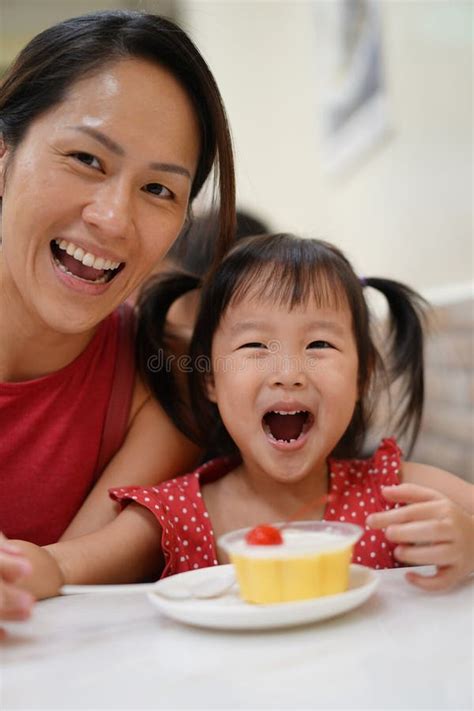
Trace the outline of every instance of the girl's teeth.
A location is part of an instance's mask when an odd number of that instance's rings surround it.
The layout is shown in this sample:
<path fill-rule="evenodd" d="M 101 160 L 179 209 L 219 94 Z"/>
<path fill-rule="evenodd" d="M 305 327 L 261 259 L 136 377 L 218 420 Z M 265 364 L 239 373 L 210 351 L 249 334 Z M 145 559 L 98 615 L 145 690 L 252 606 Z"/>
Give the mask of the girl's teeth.
<path fill-rule="evenodd" d="M 269 434 L 269 438 L 273 441 L 279 443 L 292 443 L 297 441 L 297 439 L 295 438 L 291 438 L 290 440 L 282 439 L 276 439 L 270 431 Z"/>
<path fill-rule="evenodd" d="M 274 414 L 285 415 L 293 415 L 305 412 L 304 410 L 300 410 L 296 411 L 297 410 L 293 411 L 272 411 L 276 413 Z"/>

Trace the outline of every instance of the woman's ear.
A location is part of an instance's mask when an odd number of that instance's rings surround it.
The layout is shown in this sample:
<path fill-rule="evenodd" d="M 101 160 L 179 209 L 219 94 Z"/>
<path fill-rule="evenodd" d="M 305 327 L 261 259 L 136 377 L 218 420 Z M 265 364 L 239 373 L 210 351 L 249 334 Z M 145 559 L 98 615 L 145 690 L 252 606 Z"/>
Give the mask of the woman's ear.
<path fill-rule="evenodd" d="M 215 403 L 217 402 L 215 387 L 215 382 L 213 374 L 210 373 L 205 376 L 205 380 L 206 394 L 209 401 Z"/>

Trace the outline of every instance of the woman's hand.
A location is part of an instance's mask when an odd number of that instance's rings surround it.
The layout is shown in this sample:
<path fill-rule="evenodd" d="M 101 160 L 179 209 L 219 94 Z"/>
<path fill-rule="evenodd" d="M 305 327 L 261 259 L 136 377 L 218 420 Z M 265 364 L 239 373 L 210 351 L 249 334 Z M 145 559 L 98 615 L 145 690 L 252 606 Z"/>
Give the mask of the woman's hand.
<path fill-rule="evenodd" d="M 19 582 L 31 573 L 31 564 L 21 553 L 20 549 L 0 534 L 0 620 L 24 620 L 30 616 L 34 600 L 33 595 L 17 587 Z M 4 635 L 0 627 L 0 638 Z"/>
<path fill-rule="evenodd" d="M 18 586 L 32 594 L 37 599 L 41 599 L 54 596 L 59 594 L 60 589 L 64 583 L 64 574 L 58 562 L 52 553 L 48 552 L 48 547 L 41 547 L 26 541 L 16 540 L 12 542 L 25 557 L 30 567 L 30 572 L 22 577 L 18 582 Z"/>
<path fill-rule="evenodd" d="M 385 512 L 368 515 L 367 524 L 373 529 L 384 529 L 387 539 L 398 544 L 394 552 L 396 559 L 408 565 L 436 565 L 438 569 L 434 575 L 428 577 L 412 572 L 407 573 L 407 580 L 425 590 L 436 591 L 449 589 L 474 571 L 474 517 L 443 494 L 433 489 L 410 483 L 404 483 L 397 486 L 383 487 L 382 492 L 387 501 L 407 505 Z"/>

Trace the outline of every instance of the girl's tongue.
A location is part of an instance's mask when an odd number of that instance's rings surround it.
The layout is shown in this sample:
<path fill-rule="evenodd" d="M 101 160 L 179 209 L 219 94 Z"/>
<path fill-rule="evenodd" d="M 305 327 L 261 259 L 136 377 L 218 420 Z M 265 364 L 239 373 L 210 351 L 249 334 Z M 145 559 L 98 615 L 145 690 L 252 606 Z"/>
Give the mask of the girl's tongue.
<path fill-rule="evenodd" d="M 282 414 L 275 412 L 268 412 L 264 417 L 264 422 L 267 426 L 272 436 L 277 440 L 282 440 L 289 441 L 298 439 L 302 432 L 305 423 L 308 417 L 308 412 L 303 411 L 293 414 Z"/>

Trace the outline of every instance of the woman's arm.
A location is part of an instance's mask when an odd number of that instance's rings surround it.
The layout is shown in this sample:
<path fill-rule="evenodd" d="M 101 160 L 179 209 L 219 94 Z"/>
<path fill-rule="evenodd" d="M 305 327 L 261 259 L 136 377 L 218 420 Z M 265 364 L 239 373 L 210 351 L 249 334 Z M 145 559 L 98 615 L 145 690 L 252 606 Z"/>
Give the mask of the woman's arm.
<path fill-rule="evenodd" d="M 62 536 L 60 540 L 65 541 L 96 531 L 114 519 L 120 511 L 120 506 L 108 497 L 108 488 L 133 485 L 145 486 L 149 484 L 153 485 L 165 480 L 192 470 L 196 465 L 201 451 L 181 433 L 170 420 L 160 405 L 153 399 L 139 380 L 135 387 L 132 405 L 128 433 L 122 446 L 105 470 L 75 517 Z"/>
<path fill-rule="evenodd" d="M 22 555 L 21 550 L 10 542 L 0 532 L 0 620 L 22 620 L 29 617 L 33 603 L 33 597 L 28 593 L 20 589 L 21 579 L 31 573 L 31 566 L 28 560 Z M 4 631 L 0 626 L 0 641 L 4 635 Z"/>
<path fill-rule="evenodd" d="M 62 585 L 69 584 L 117 584 L 139 582 L 158 578 L 164 568 L 164 560 L 161 548 L 161 528 L 155 517 L 148 510 L 132 503 L 110 523 L 93 533 L 68 541 L 60 542 L 42 548 L 28 542 L 18 541 L 13 542 L 27 558 L 33 571 L 17 584 L 40 599 L 57 595 Z"/>
<path fill-rule="evenodd" d="M 427 590 L 442 590 L 453 586 L 474 571 L 474 486 L 451 474 L 431 466 L 407 462 L 402 466 L 402 483 L 397 486 L 384 487 L 382 493 L 388 502 L 405 505 L 386 512 L 369 515 L 367 522 L 372 528 L 385 529 L 386 537 L 398 545 L 393 554 L 399 561 L 408 565 L 436 565 L 438 569 L 435 575 L 426 577 L 411 572 L 406 575 L 409 581 Z"/>
<path fill-rule="evenodd" d="M 405 462 L 402 466 L 402 471 L 401 478 L 404 483 L 410 483 L 433 489 L 451 500 L 469 513 L 474 514 L 474 486 L 470 483 L 451 473 L 432 466 L 411 462 Z"/>

